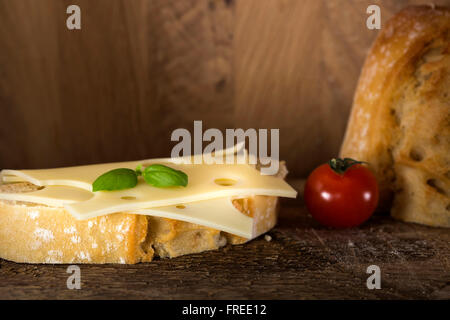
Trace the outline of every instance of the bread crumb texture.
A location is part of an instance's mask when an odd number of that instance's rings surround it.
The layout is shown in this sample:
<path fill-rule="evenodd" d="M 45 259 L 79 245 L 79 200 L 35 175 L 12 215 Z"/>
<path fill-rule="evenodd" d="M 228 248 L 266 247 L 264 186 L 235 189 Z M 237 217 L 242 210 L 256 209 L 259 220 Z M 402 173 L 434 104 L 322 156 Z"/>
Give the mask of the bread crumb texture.
<path fill-rule="evenodd" d="M 123 213 L 117 213 L 85 220 L 75 220 L 65 209 L 15 201 L 0 201 L 0 257 L 12 261 L 30 263 L 122 263 L 131 264 L 151 261 L 155 257 L 170 258 L 182 255 L 217 249 L 228 244 L 240 244 L 249 241 L 244 238 L 192 223 L 157 217 Z M 242 212 L 254 217 L 254 232 L 255 236 L 266 232 L 276 224 L 277 197 L 255 196 L 238 201 L 246 205 Z M 30 192 L 38 188 L 30 183 L 16 183 L 0 186 L 1 192 Z"/>

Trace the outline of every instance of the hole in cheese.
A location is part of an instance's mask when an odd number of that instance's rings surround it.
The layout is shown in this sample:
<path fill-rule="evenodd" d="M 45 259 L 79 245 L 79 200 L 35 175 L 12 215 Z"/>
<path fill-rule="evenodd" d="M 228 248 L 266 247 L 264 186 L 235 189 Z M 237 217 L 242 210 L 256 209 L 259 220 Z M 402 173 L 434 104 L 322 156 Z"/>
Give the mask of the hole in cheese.
<path fill-rule="evenodd" d="M 136 197 L 130 196 L 124 196 L 120 198 L 123 200 L 136 200 Z"/>
<path fill-rule="evenodd" d="M 176 208 L 179 209 L 184 209 L 187 207 L 184 205 L 176 205 Z"/>
<path fill-rule="evenodd" d="M 215 179 L 214 181 L 217 185 L 224 186 L 232 186 L 236 184 L 237 182 L 236 180 L 225 178 L 218 178 L 220 179 Z"/>

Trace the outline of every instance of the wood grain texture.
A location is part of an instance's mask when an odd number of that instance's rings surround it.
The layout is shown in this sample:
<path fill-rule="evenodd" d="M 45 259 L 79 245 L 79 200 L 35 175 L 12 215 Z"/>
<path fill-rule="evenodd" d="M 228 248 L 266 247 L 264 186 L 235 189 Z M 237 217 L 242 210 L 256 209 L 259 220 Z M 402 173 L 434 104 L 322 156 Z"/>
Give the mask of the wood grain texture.
<path fill-rule="evenodd" d="M 339 231 L 322 228 L 313 221 L 299 202 L 284 202 L 278 226 L 269 233 L 273 239 L 269 243 L 261 237 L 247 244 L 227 247 L 220 250 L 135 265 L 81 265 L 81 290 L 70 290 L 66 289 L 67 265 L 26 265 L 0 260 L 0 299 L 206 299 L 450 299 L 450 235 L 447 230 L 397 222 L 388 217 L 375 216 L 361 228 Z M 381 290 L 369 290 L 366 286 L 366 268 L 373 263 L 381 268 Z"/>
<path fill-rule="evenodd" d="M 76 1 L 82 10 L 82 30 L 70 31 L 65 27 L 66 7 L 73 2 L 66 0 L 0 0 L 0 168 L 38 168 L 135 159 L 170 155 L 171 146 L 170 135 L 175 128 L 183 127 L 192 130 L 193 120 L 204 120 L 204 128 L 281 128 L 281 158 L 286 159 L 292 175 L 305 176 L 315 166 L 337 153 L 344 131 L 356 82 L 366 53 L 377 32 L 365 28 L 366 8 L 373 0 L 234 0 L 116 0 Z M 406 5 L 421 2 L 414 0 L 376 1 L 382 8 L 382 22 Z M 448 0 L 435 0 L 435 4 L 449 4 Z"/>
<path fill-rule="evenodd" d="M 377 34 L 377 30 L 369 30 L 366 26 L 366 8 L 372 4 L 378 4 L 381 9 L 382 26 L 396 12 L 410 4 L 416 4 L 420 1 L 352 1 L 342 0 L 328 1 L 306 0 L 264 0 L 236 1 L 236 23 L 234 49 L 235 99 L 238 126 L 264 128 L 269 127 L 280 128 L 280 153 L 287 160 L 288 166 L 295 175 L 306 176 L 316 166 L 327 161 L 338 153 L 344 133 L 358 77 L 366 55 Z M 437 4 L 450 4 L 449 0 L 433 2 Z"/>
<path fill-rule="evenodd" d="M 0 167 L 36 168 L 162 156 L 169 156 L 171 148 L 170 132 L 179 127 L 193 128 L 193 120 L 202 119 L 206 126 L 222 128 L 232 127 L 232 99 L 230 78 L 231 32 L 231 12 L 223 2 L 217 3 L 212 11 L 208 1 L 124 1 L 120 0 L 80 1 L 76 2 L 82 9 L 82 30 L 70 31 L 65 27 L 65 9 L 71 1 L 38 0 L 0 1 L 0 68 L 2 76 L 0 81 L 0 110 L 2 117 L 0 137 Z M 30 19 L 21 19 L 26 14 Z"/>

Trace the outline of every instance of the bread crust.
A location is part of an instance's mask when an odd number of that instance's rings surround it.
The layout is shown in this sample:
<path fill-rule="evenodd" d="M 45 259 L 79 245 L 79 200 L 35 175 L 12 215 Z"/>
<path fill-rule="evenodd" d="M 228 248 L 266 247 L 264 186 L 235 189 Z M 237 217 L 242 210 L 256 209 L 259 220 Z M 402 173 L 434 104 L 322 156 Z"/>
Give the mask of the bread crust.
<path fill-rule="evenodd" d="M 360 76 L 346 133 L 340 153 L 342 157 L 349 157 L 368 162 L 376 175 L 380 186 L 380 210 L 387 210 L 392 207 L 391 213 L 394 217 L 402 220 L 437 226 L 450 227 L 450 202 L 448 193 L 450 188 L 450 8 L 417 6 L 404 9 L 390 20 L 379 34 L 368 55 Z"/>

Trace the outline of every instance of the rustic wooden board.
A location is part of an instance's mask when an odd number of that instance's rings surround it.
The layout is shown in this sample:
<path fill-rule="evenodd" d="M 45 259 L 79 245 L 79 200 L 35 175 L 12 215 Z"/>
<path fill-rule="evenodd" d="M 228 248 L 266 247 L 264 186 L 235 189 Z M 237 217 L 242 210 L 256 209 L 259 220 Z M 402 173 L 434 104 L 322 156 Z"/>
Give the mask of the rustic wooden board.
<path fill-rule="evenodd" d="M 0 299 L 239 299 L 439 299 L 450 299 L 450 233 L 448 229 L 433 228 L 395 221 L 385 216 L 376 216 L 361 228 L 337 231 L 320 227 L 307 214 L 300 202 L 288 202 L 283 204 L 278 226 L 269 233 L 273 239 L 269 243 L 262 237 L 244 245 L 223 248 L 219 250 L 170 259 L 158 260 L 151 263 L 132 265 L 81 265 L 81 290 L 70 290 L 66 289 L 67 265 L 26 265 L 0 260 Z M 381 290 L 369 290 L 366 286 L 366 268 L 373 263 L 381 268 Z"/>

